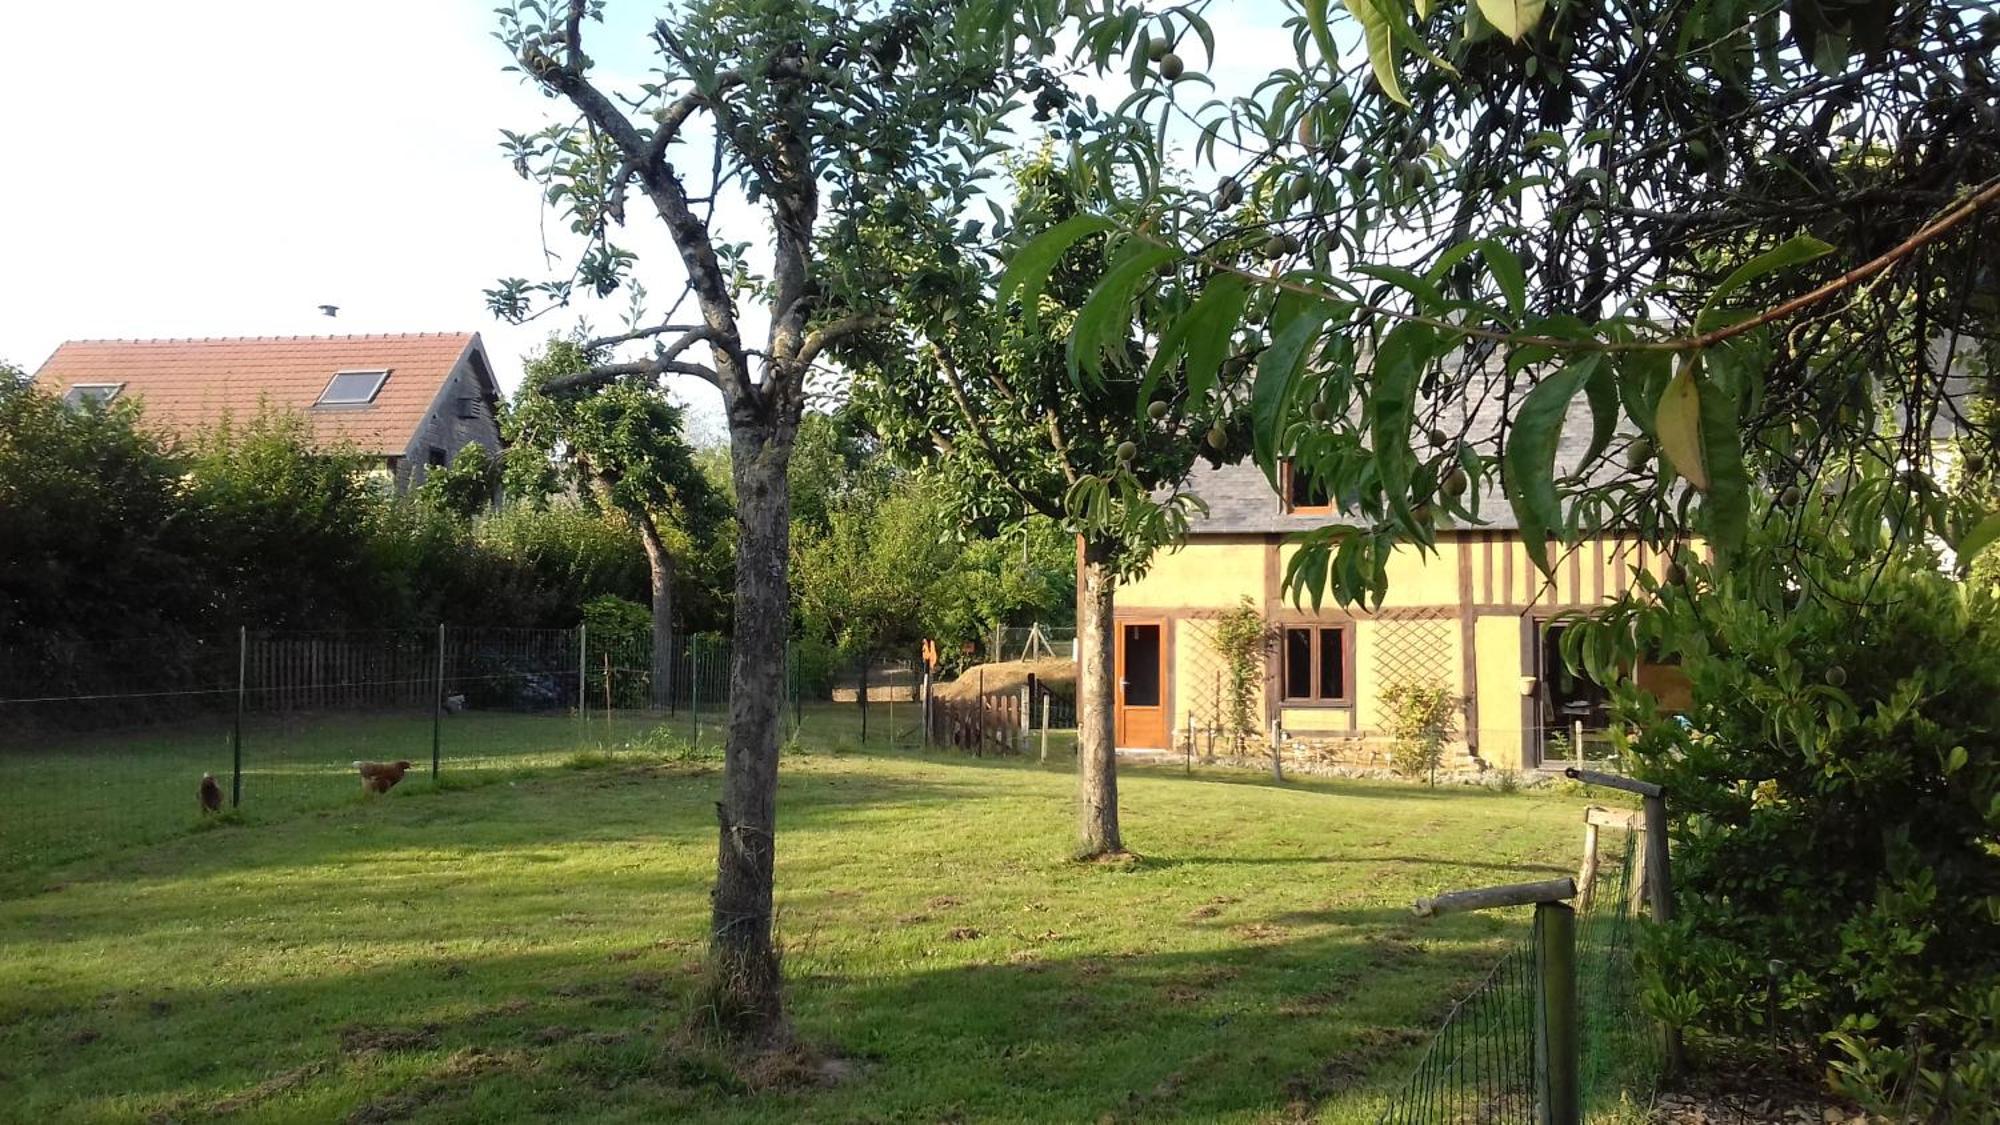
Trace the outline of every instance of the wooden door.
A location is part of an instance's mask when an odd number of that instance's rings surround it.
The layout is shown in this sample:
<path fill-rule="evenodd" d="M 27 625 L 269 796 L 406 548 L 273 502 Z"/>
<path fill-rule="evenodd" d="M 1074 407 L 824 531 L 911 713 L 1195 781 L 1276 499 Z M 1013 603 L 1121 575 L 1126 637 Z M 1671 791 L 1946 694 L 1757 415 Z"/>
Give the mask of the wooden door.
<path fill-rule="evenodd" d="M 1115 721 L 1115 742 L 1122 748 L 1166 748 L 1165 659 L 1163 623 L 1157 621 L 1118 621 L 1116 637 L 1117 694 Z"/>

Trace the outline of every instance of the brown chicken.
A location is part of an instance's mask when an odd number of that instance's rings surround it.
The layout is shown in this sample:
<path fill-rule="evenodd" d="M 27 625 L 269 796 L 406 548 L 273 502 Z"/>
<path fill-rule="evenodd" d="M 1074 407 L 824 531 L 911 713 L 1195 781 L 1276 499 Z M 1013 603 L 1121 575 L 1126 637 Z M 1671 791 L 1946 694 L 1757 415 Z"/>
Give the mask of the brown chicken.
<path fill-rule="evenodd" d="M 221 810 L 223 797 L 220 787 L 212 773 L 204 773 L 198 789 L 199 806 L 203 814 L 217 813 Z"/>
<path fill-rule="evenodd" d="M 357 761 L 352 764 L 360 775 L 362 790 L 366 793 L 385 794 L 403 779 L 412 764 L 409 760 L 401 760 L 391 763 Z"/>

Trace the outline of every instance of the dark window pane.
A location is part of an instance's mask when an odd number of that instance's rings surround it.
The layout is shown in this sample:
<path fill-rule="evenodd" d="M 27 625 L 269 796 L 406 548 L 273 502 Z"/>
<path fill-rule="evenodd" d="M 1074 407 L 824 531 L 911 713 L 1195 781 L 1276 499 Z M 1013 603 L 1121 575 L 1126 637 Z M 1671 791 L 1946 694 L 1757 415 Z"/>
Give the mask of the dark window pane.
<path fill-rule="evenodd" d="M 1312 697 L 1312 630 L 1295 628 L 1285 630 L 1285 654 L 1283 696 L 1288 699 L 1308 699 Z"/>
<path fill-rule="evenodd" d="M 1288 505 L 1294 509 L 1304 507 L 1326 507 L 1329 503 L 1326 490 L 1308 474 L 1291 465 L 1286 472 Z"/>
<path fill-rule="evenodd" d="M 1124 653 L 1125 705 L 1146 707 L 1159 706 L 1161 699 L 1161 644 L 1160 627 L 1156 625 L 1126 625 L 1124 629 Z"/>
<path fill-rule="evenodd" d="M 1318 685 L 1318 698 L 1329 700 L 1346 698 L 1345 654 L 1343 640 L 1343 630 L 1336 628 L 1323 628 L 1319 630 L 1320 650 L 1320 667 Z"/>

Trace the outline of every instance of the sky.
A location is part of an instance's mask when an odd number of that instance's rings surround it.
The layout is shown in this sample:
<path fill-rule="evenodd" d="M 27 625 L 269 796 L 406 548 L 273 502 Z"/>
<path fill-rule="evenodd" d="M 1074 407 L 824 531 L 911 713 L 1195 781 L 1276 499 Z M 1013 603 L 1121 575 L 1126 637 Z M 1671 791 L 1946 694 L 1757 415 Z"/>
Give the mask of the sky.
<path fill-rule="evenodd" d="M 9 155 L 0 164 L 0 359 L 33 371 L 65 339 L 479 331 L 506 390 L 518 381 L 521 356 L 583 317 L 598 330 L 621 327 L 624 298 L 520 327 L 506 325 L 487 312 L 482 291 L 504 276 L 547 277 L 541 242 L 544 217 L 536 188 L 515 175 L 499 150 L 499 129 L 535 129 L 558 107 L 505 72 L 506 50 L 492 37 L 494 0 L 349 0 L 328 6 L 261 0 L 206 0 L 197 6 L 142 0 L 76 0 L 23 6 L 8 17 L 11 52 L 0 74 L 0 120 Z M 1219 58 L 1211 74 L 1225 93 L 1243 93 L 1292 50 L 1276 0 L 1213 5 Z M 643 34 L 657 3 L 611 0 L 609 24 L 587 31 L 586 47 L 610 76 L 637 73 L 646 59 Z M 678 293 L 682 277 L 658 227 L 639 208 L 619 241 L 641 252 L 640 280 L 656 295 Z M 713 390 L 685 382 L 674 389 L 694 405 L 697 430 L 720 431 Z M 725 237 L 759 241 L 763 227 L 750 207 L 724 211 Z M 1130 88 L 1114 75 L 1111 94 Z"/>

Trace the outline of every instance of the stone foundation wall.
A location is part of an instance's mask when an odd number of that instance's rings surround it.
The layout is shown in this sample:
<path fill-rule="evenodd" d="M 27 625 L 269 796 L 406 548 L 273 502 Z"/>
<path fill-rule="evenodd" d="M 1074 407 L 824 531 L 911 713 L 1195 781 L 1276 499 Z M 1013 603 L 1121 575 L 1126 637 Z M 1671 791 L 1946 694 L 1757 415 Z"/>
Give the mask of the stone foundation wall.
<path fill-rule="evenodd" d="M 1280 759 L 1286 770 L 1306 774 L 1326 774 L 1340 776 L 1393 776 L 1392 762 L 1393 740 L 1385 736 L 1365 732 L 1353 735 L 1313 734 L 1286 734 L 1281 740 Z M 1213 757 L 1209 756 L 1209 739 L 1199 730 L 1194 734 L 1193 756 L 1194 760 L 1270 768 L 1270 744 L 1267 738 L 1244 739 L 1239 751 L 1230 740 L 1218 737 L 1213 743 Z M 1440 774 L 1474 777 L 1490 772 L 1489 764 L 1470 754 L 1462 739 L 1446 743 Z M 1172 752 L 1177 755 L 1188 754 L 1188 734 L 1177 731 Z"/>

